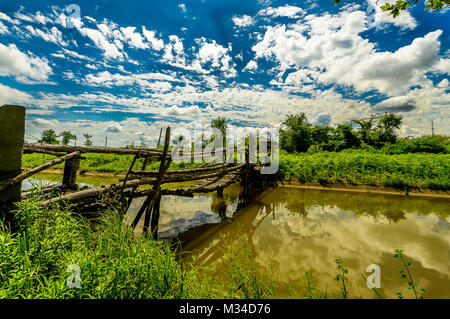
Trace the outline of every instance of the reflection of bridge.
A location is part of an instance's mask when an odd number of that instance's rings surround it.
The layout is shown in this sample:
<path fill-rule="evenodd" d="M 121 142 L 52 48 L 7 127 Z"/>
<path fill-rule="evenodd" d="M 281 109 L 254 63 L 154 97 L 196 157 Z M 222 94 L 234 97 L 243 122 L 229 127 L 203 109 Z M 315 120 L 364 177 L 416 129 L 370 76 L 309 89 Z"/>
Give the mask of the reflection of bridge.
<path fill-rule="evenodd" d="M 170 128 L 166 129 L 164 145 L 163 149 L 148 149 L 71 146 L 66 145 L 24 144 L 24 108 L 17 106 L 2 106 L 0 110 L 6 116 L 0 116 L 0 128 L 7 118 L 9 126 L 8 132 L 13 135 L 7 140 L 0 138 L 0 146 L 14 144 L 14 147 L 0 147 L 0 174 L 0 198 L 0 202 L 13 202 L 31 196 L 33 192 L 21 193 L 20 186 L 22 181 L 57 164 L 65 163 L 62 186 L 43 188 L 39 193 L 43 199 L 40 203 L 44 208 L 55 204 L 66 205 L 81 212 L 90 212 L 95 211 L 104 206 L 104 200 L 117 202 L 117 206 L 122 214 L 126 213 L 133 199 L 139 197 L 145 197 L 144 202 L 131 224 L 134 228 L 144 215 L 144 233 L 148 235 L 149 229 L 153 234 L 157 234 L 161 196 L 166 195 L 188 196 L 192 198 L 193 194 L 215 192 L 222 193 L 224 188 L 239 180 L 244 187 L 244 191 L 248 193 L 250 184 L 256 182 L 262 182 L 262 176 L 259 172 L 260 165 L 250 163 L 249 148 L 235 149 L 228 153 L 223 149 L 213 151 L 216 160 L 225 153 L 220 161 L 244 154 L 245 159 L 243 163 L 226 163 L 214 164 L 210 161 L 198 167 L 178 170 L 168 170 L 173 160 L 169 151 L 170 135 Z M 76 179 L 83 153 L 93 153 L 127 155 L 135 155 L 124 179 L 115 184 L 79 190 L 77 185 Z M 41 166 L 25 172 L 21 172 L 21 154 L 39 153 L 53 155 L 57 158 Z M 192 181 L 197 183 L 189 187 L 173 189 L 162 189 L 163 184 Z M 159 162 L 159 171 L 146 171 L 147 165 L 153 161 Z M 138 170 L 133 169 L 140 157 L 144 159 L 142 167 Z M 202 153 L 198 154 L 192 153 L 191 159 L 204 158 Z M 13 163 L 2 163 L 2 158 L 10 158 Z"/>

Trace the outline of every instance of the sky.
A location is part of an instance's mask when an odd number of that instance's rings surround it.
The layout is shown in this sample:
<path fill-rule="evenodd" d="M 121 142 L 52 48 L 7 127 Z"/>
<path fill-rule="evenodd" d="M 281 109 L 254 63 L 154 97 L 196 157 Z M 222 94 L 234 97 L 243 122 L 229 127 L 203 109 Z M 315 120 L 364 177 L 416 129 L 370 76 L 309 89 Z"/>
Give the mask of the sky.
<path fill-rule="evenodd" d="M 432 120 L 437 134 L 450 134 L 450 9 L 431 14 L 425 11 L 422 1 L 395 19 L 379 9 L 385 0 L 344 1 L 338 5 L 332 5 L 332 0 L 286 1 L 265 0 L 117 1 L 110 0 L 94 1 L 0 1 L 0 104 L 18 104 L 26 107 L 26 140 L 34 143 L 44 129 L 54 128 L 57 133 L 68 130 L 77 135 L 79 145 L 83 140 L 83 133 L 93 134 L 94 145 L 102 145 L 107 136 L 110 146 L 144 143 L 149 146 L 156 144 L 161 127 L 192 127 L 192 122 L 201 120 L 207 123 L 218 116 L 226 117 L 232 129 L 278 127 L 288 114 L 305 113 L 312 124 L 333 126 L 391 111 L 404 117 L 399 133 L 402 137 L 430 134 Z"/>

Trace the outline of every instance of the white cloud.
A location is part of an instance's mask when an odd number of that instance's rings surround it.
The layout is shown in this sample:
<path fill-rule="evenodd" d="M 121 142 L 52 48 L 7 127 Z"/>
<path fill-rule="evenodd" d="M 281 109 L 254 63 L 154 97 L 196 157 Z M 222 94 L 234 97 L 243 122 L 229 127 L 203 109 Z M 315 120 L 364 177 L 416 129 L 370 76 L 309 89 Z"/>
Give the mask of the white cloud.
<path fill-rule="evenodd" d="M 400 48 L 394 52 L 381 52 L 377 50 L 375 44 L 361 37 L 360 33 L 368 29 L 366 12 L 351 9 L 334 15 L 326 14 L 319 16 L 309 15 L 296 23 L 287 25 L 268 26 L 264 35 L 258 43 L 252 48 L 255 52 L 257 58 L 274 59 L 279 62 L 280 75 L 289 68 L 307 68 L 312 79 L 325 84 L 335 83 L 351 87 L 360 92 L 375 90 L 391 95 L 398 95 L 403 94 L 412 86 L 420 84 L 426 79 L 425 73 L 436 68 L 439 61 L 440 37 L 443 31 L 439 30 L 427 34 L 423 37 L 416 38 L 411 44 Z"/>
<path fill-rule="evenodd" d="M 55 27 L 52 27 L 50 30 L 46 31 L 36 28 L 30 25 L 27 25 L 24 29 L 28 30 L 31 35 L 39 37 L 43 39 L 48 42 L 50 42 L 64 46 L 68 46 L 68 43 L 64 41 L 62 36 L 62 32 Z"/>
<path fill-rule="evenodd" d="M 87 74 L 84 79 L 82 83 L 93 86 L 103 86 L 107 87 L 120 86 L 132 86 L 137 85 L 144 89 L 149 89 L 153 91 L 160 92 L 164 92 L 169 91 L 172 87 L 170 81 L 179 81 L 172 76 L 160 73 L 151 73 L 131 75 L 113 74 L 107 71 L 106 71 L 95 74 Z"/>
<path fill-rule="evenodd" d="M 39 83 L 47 83 L 49 77 L 52 73 L 52 70 L 45 58 L 39 58 L 32 55 L 33 54 L 28 55 L 22 52 L 13 44 L 6 46 L 0 43 L 0 76 L 14 76 L 17 81 L 28 84 Z"/>
<path fill-rule="evenodd" d="M 263 9 L 258 12 L 258 15 L 265 16 L 278 17 L 299 18 L 304 15 L 305 11 L 301 8 L 289 5 L 285 5 L 285 6 L 275 8 L 271 7 Z"/>
<path fill-rule="evenodd" d="M 233 23 L 238 27 L 247 27 L 255 23 L 252 17 L 247 15 L 244 15 L 240 17 L 238 16 L 234 16 L 232 19 Z"/>
<path fill-rule="evenodd" d="M 115 123 L 110 125 L 106 128 L 105 132 L 114 133 L 121 133 L 123 131 L 122 127 L 118 124 Z"/>
<path fill-rule="evenodd" d="M 224 76 L 229 77 L 234 77 L 237 73 L 234 67 L 234 64 L 229 54 L 231 50 L 230 48 L 226 48 L 216 43 L 216 41 L 208 42 L 205 38 L 201 38 L 196 40 L 200 47 L 198 52 L 196 55 L 196 59 L 203 68 L 208 66 L 213 69 L 217 69 L 223 72 Z"/>
<path fill-rule="evenodd" d="M 122 42 L 118 39 L 113 39 L 111 43 L 104 35 L 112 35 L 112 31 L 104 23 L 98 26 L 99 30 L 88 28 L 79 28 L 80 33 L 84 36 L 89 37 L 99 49 L 103 50 L 104 56 L 107 58 L 123 60 L 124 56 L 123 52 L 121 52 Z"/>
<path fill-rule="evenodd" d="M 7 104 L 29 104 L 32 99 L 30 95 L 26 93 L 10 87 L 0 84 L 0 105 Z"/>
<path fill-rule="evenodd" d="M 0 34 L 8 34 L 9 32 L 7 27 L 0 21 Z"/>
<path fill-rule="evenodd" d="M 185 4 L 183 3 L 182 3 L 177 6 L 185 13 L 187 12 L 187 9 Z"/>
<path fill-rule="evenodd" d="M 250 60 L 246 66 L 245 66 L 243 70 L 253 71 L 257 70 L 258 66 L 257 62 L 255 60 L 251 60 L 251 62 Z"/>
<path fill-rule="evenodd" d="M 145 37 L 150 44 L 152 49 L 159 51 L 163 49 L 164 47 L 164 43 L 162 39 L 160 39 L 156 38 L 156 32 L 151 30 L 147 30 L 144 25 L 143 28 L 143 33 Z"/>
<path fill-rule="evenodd" d="M 375 111 L 386 112 L 408 112 L 413 110 L 416 109 L 416 102 L 412 97 L 408 96 L 396 96 L 398 97 L 393 97 L 385 100 L 375 105 L 374 108 Z"/>
<path fill-rule="evenodd" d="M 373 20 L 373 25 L 380 28 L 385 24 L 393 24 L 403 29 L 415 29 L 418 25 L 417 21 L 413 18 L 411 14 L 408 10 L 404 10 L 399 16 L 395 18 L 387 12 L 382 11 L 381 7 L 386 3 L 390 3 L 393 1 L 385 0 L 368 0 L 369 4 L 369 10 L 375 11 L 370 15 Z"/>
<path fill-rule="evenodd" d="M 120 29 L 123 34 L 129 45 L 135 48 L 141 49 L 145 49 L 149 46 L 142 41 L 144 40 L 142 37 L 140 33 L 135 32 L 136 28 L 137 27 L 129 27 L 125 28 L 121 27 Z"/>

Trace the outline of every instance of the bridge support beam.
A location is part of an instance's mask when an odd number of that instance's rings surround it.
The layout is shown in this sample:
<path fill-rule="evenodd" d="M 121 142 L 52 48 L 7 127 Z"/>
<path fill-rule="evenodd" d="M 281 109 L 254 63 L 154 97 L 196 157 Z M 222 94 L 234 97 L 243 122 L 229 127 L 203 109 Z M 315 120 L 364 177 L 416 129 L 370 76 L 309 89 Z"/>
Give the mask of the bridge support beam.
<path fill-rule="evenodd" d="M 9 105 L 4 105 L 0 107 L 0 183 L 13 178 L 21 174 L 22 158 L 22 153 L 24 141 L 25 121 L 25 108 L 21 106 Z M 16 185 L 9 187 L 0 193 L 0 203 L 10 203 L 19 200 L 21 196 L 21 182 Z"/>
<path fill-rule="evenodd" d="M 63 178 L 63 183 L 62 181 L 63 188 L 73 190 L 77 190 L 77 185 L 76 180 L 77 172 L 79 168 L 80 164 L 80 158 L 81 157 L 77 156 L 70 159 L 65 162 Z"/>

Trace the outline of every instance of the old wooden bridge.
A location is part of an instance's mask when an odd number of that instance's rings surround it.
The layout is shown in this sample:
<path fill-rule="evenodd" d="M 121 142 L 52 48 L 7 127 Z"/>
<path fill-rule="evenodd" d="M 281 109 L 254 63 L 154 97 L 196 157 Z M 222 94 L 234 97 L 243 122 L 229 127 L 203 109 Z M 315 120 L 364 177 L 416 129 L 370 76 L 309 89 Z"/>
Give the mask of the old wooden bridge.
<path fill-rule="evenodd" d="M 172 160 L 170 149 L 170 127 L 166 128 L 163 148 L 122 148 L 35 144 L 24 144 L 24 108 L 6 105 L 0 108 L 0 130 L 5 130 L 5 135 L 0 134 L 0 201 L 11 202 L 27 198 L 34 195 L 34 190 L 21 192 L 21 182 L 30 177 L 55 165 L 64 163 L 64 172 L 61 185 L 44 187 L 38 191 L 41 199 L 39 204 L 46 208 L 55 205 L 64 205 L 81 213 L 98 211 L 114 202 L 119 212 L 124 216 L 134 198 L 146 198 L 131 224 L 134 229 L 140 220 L 144 218 L 143 233 L 157 236 L 161 197 L 165 195 L 172 195 L 192 197 L 196 194 L 215 192 L 222 194 L 224 188 L 239 181 L 243 187 L 243 193 L 248 192 L 251 185 L 261 186 L 268 177 L 259 173 L 262 164 L 249 162 L 249 148 L 239 149 L 233 148 L 232 152 L 223 149 L 213 151 L 223 157 L 218 164 L 213 161 L 206 162 L 196 168 L 169 170 Z M 127 155 L 134 155 L 125 177 L 117 183 L 99 187 L 79 189 L 76 179 L 83 153 L 97 153 Z M 39 153 L 52 155 L 57 157 L 41 166 L 22 172 L 21 165 L 21 155 L 31 153 Z M 177 188 L 164 188 L 162 184 L 188 182 L 192 182 L 192 186 Z M 222 159 L 244 155 L 245 161 L 227 163 Z M 156 172 L 147 170 L 148 164 L 155 161 L 159 163 L 159 168 Z M 136 163 L 139 158 L 144 158 L 142 167 L 136 169 Z M 203 154 L 191 153 L 192 158 L 202 158 Z"/>

